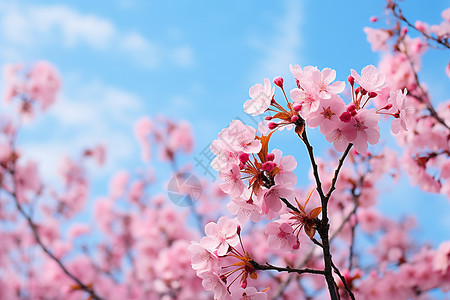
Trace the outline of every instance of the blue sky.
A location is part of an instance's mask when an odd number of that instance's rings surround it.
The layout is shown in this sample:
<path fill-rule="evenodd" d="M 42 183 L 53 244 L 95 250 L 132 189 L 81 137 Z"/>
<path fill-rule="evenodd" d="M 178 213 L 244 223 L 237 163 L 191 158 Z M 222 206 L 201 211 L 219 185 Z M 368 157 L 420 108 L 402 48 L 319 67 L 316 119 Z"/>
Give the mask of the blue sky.
<path fill-rule="evenodd" d="M 95 1 L 82 0 L 69 2 L 53 1 L 0 1 L 0 63 L 23 61 L 28 64 L 38 59 L 46 59 L 57 66 L 63 78 L 63 88 L 58 103 L 50 110 L 45 118 L 39 118 L 26 128 L 20 141 L 22 145 L 31 150 L 29 156 L 43 161 L 41 173 L 52 178 L 62 153 L 76 154 L 78 149 L 100 141 L 108 145 L 108 162 L 105 168 L 95 174 L 95 193 L 105 193 L 105 181 L 113 170 L 137 167 L 138 147 L 131 134 L 134 120 L 141 116 L 162 114 L 177 119 L 185 119 L 192 123 L 196 138 L 195 156 L 235 117 L 245 118 L 242 107 L 251 85 L 279 75 L 285 76 L 287 86 L 292 88 L 294 83 L 289 72 L 289 64 L 311 65 L 336 69 L 339 80 L 345 80 L 351 68 L 358 70 L 369 64 L 377 64 L 380 54 L 372 53 L 362 28 L 370 25 L 369 16 L 383 16 L 384 1 L 132 1 Z M 445 229 L 450 226 L 448 200 L 409 189 L 404 179 L 399 188 L 383 198 L 380 206 L 395 216 L 429 207 L 433 208 L 422 213 L 419 239 L 430 239 L 436 244 L 448 237 Z M 422 78 L 429 84 L 435 102 L 445 100 L 449 92 L 448 79 L 444 75 L 444 66 L 448 61 L 448 53 L 436 52 L 425 57 Z M 441 22 L 440 12 L 450 5 L 449 0 L 429 1 L 425 9 L 422 1 L 412 0 L 401 3 L 405 14 L 413 20 L 420 19 L 433 24 Z M 276 140 L 286 153 L 297 155 L 300 144 L 287 134 L 281 134 Z M 323 143 L 323 139 L 317 136 L 312 138 L 315 143 Z M 434 227 L 436 220 L 443 226 Z M 191 156 L 185 160 L 194 162 Z"/>

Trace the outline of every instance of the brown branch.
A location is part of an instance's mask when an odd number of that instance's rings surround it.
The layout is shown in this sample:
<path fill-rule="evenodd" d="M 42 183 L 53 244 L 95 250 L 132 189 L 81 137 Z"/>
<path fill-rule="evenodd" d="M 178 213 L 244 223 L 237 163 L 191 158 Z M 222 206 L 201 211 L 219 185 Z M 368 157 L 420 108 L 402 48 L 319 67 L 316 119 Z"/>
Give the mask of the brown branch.
<path fill-rule="evenodd" d="M 44 245 L 39 235 L 37 225 L 33 222 L 31 218 L 25 211 L 21 205 L 18 199 L 17 192 L 17 186 L 15 176 L 15 163 L 13 163 L 12 167 L 9 171 L 12 177 L 13 185 L 13 192 L 6 191 L 13 197 L 16 207 L 21 215 L 26 219 L 27 223 L 32 231 L 34 237 L 36 241 L 43 251 L 55 262 L 56 262 L 63 272 L 74 281 L 75 281 L 78 287 L 86 292 L 90 295 L 91 299 L 98 300 L 104 299 L 97 295 L 93 289 L 87 285 L 83 284 L 76 276 L 72 274 L 56 256 Z"/>
<path fill-rule="evenodd" d="M 332 267 L 334 271 L 339 277 L 343 283 L 345 288 L 345 289 L 349 295 L 352 300 L 355 300 L 355 297 L 347 283 L 345 277 L 341 274 L 339 270 L 332 261 Z"/>
<path fill-rule="evenodd" d="M 390 7 L 392 11 L 394 16 L 398 19 L 404 22 L 410 27 L 414 29 L 424 36 L 426 38 L 429 40 L 432 40 L 438 43 L 446 48 L 450 49 L 450 44 L 447 37 L 443 40 L 439 38 L 437 38 L 424 32 L 420 30 L 407 19 L 405 17 L 402 13 L 402 11 L 398 5 L 399 4 L 393 3 L 394 4 Z M 398 11 L 397 13 L 396 9 L 397 7 Z"/>
<path fill-rule="evenodd" d="M 281 267 L 270 265 L 272 264 L 267 263 L 264 265 L 262 265 L 253 260 L 250 261 L 250 262 L 256 270 L 274 270 L 278 272 L 284 272 L 302 274 L 306 273 L 313 274 L 325 275 L 325 272 L 322 270 L 311 269 L 307 268 L 301 269 L 292 268 L 289 266 L 285 267 Z"/>

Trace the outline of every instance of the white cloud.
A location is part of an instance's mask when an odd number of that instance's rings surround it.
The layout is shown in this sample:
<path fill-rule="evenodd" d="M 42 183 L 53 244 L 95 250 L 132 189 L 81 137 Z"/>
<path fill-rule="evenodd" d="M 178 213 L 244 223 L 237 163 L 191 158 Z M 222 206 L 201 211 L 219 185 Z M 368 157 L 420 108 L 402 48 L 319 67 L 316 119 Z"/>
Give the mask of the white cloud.
<path fill-rule="evenodd" d="M 61 5 L 53 5 L 41 6 L 20 4 L 16 2 L 9 3 L 0 1 L 0 31 L 3 35 L 0 39 L 1 47 L 26 51 L 26 49 L 35 50 L 40 47 L 54 47 L 62 46 L 66 48 L 72 48 L 80 46 L 87 46 L 96 51 L 106 51 L 118 55 L 124 55 L 143 67 L 151 69 L 157 68 L 161 62 L 172 64 L 181 67 L 193 66 L 193 49 L 188 45 L 176 45 L 172 47 L 162 45 L 151 41 L 141 34 L 137 32 L 124 31 L 117 28 L 113 22 L 105 18 L 92 14 L 85 14 L 67 6 Z"/>
<path fill-rule="evenodd" d="M 301 38 L 302 34 L 301 30 L 303 10 L 300 1 L 285 1 L 285 15 L 279 18 L 279 21 L 275 23 L 275 34 L 269 37 L 265 36 L 250 40 L 252 45 L 261 52 L 262 57 L 257 64 L 256 73 L 251 75 L 256 78 L 275 76 L 289 74 L 289 64 L 300 64 Z"/>
<path fill-rule="evenodd" d="M 26 157 L 38 161 L 40 165 L 40 170 L 45 179 L 55 180 L 60 160 L 64 155 L 75 156 L 79 155 L 84 149 L 101 144 L 107 146 L 107 162 L 105 166 L 95 172 L 96 176 L 110 175 L 114 171 L 120 169 L 138 153 L 137 145 L 133 136 L 133 125 L 135 120 L 142 115 L 143 107 L 143 100 L 131 93 L 112 87 L 97 82 L 89 84 L 72 84 L 72 89 L 78 92 L 71 92 L 69 96 L 63 94 L 44 116 L 38 116 L 37 119 L 23 129 L 25 133 L 44 137 L 38 141 L 28 141 L 21 145 L 26 151 Z M 49 130 L 49 128 L 53 128 L 47 136 L 41 133 Z"/>

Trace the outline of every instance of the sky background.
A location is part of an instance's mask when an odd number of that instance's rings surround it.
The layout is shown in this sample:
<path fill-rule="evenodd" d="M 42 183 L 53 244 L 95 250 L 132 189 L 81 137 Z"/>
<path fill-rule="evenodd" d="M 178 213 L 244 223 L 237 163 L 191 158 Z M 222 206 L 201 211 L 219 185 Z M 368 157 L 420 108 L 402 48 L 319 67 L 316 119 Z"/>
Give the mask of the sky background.
<path fill-rule="evenodd" d="M 41 172 L 50 180 L 54 177 L 59 160 L 65 153 L 75 155 L 82 149 L 101 142 L 108 146 L 107 165 L 94 173 L 93 195 L 107 194 L 107 181 L 113 172 L 122 169 L 132 169 L 139 165 L 139 148 L 132 135 L 133 122 L 140 117 L 162 114 L 175 120 L 188 120 L 192 125 L 196 140 L 193 155 L 185 160 L 194 164 L 194 157 L 204 149 L 231 120 L 237 117 L 247 118 L 241 107 L 248 98 L 248 89 L 265 78 L 284 77 L 288 89 L 293 88 L 295 83 L 289 71 L 289 64 L 312 65 L 319 68 L 330 67 L 337 71 L 338 80 L 346 80 L 350 69 L 360 70 L 368 64 L 377 65 L 380 55 L 372 52 L 363 30 L 364 26 L 383 26 L 383 20 L 374 25 L 368 21 L 371 16 L 383 16 L 384 1 L 132 1 L 96 1 L 80 0 L 71 2 L 51 1 L 0 1 L 0 65 L 10 62 L 31 63 L 42 58 L 57 66 L 63 80 L 63 87 L 58 101 L 44 117 L 39 117 L 25 128 L 19 141 L 30 157 L 41 161 Z M 384 194 L 379 204 L 382 210 L 395 217 L 420 212 L 417 239 L 430 241 L 436 245 L 449 238 L 450 216 L 449 201 L 443 197 L 430 195 L 410 187 L 404 177 L 398 187 Z M 429 85 L 434 104 L 448 99 L 450 88 L 444 73 L 445 65 L 448 61 L 448 53 L 435 51 L 424 57 L 422 79 Z M 441 11 L 450 6 L 450 1 L 439 0 L 427 2 L 425 10 L 423 1 L 411 0 L 401 4 L 406 16 L 434 24 L 441 23 Z M 303 147 L 291 134 L 283 132 L 273 140 L 285 153 L 295 155 L 299 161 L 306 158 Z M 320 155 L 330 146 L 316 133 L 311 138 Z M 383 136 L 389 145 L 393 141 L 388 130 Z M 309 170 L 309 164 L 298 171 L 306 174 Z"/>

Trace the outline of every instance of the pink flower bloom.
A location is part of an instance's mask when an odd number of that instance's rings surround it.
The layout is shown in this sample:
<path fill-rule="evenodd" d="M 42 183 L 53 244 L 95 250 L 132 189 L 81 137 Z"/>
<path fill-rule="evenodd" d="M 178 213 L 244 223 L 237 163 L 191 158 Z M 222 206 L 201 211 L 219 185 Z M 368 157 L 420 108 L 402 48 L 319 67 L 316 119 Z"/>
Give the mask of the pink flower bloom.
<path fill-rule="evenodd" d="M 378 92 L 382 90 L 388 84 L 385 81 L 385 75 L 378 72 L 377 68 L 373 65 L 369 65 L 364 67 L 361 72 L 361 77 L 355 70 L 351 69 L 351 74 L 357 83 L 364 89 L 368 92 Z"/>
<path fill-rule="evenodd" d="M 414 107 L 408 103 L 406 93 L 407 95 L 407 91 L 405 88 L 404 91 L 399 90 L 391 92 L 388 102 L 393 105 L 390 111 L 394 114 L 398 113 L 398 117 L 391 121 L 391 129 L 394 134 L 397 134 L 400 130 L 400 128 L 407 132 L 409 126 L 413 120 L 414 112 Z"/>
<path fill-rule="evenodd" d="M 120 198 L 124 194 L 126 186 L 128 183 L 130 177 L 128 172 L 124 170 L 116 173 L 109 183 L 109 187 L 110 197 L 114 199 Z"/>
<path fill-rule="evenodd" d="M 297 167 L 297 163 L 294 157 L 290 155 L 283 157 L 282 153 L 279 149 L 275 149 L 271 152 L 274 154 L 274 162 L 279 169 L 279 173 L 275 174 L 275 183 L 280 185 L 293 186 L 297 183 L 297 177 L 293 171 Z"/>
<path fill-rule="evenodd" d="M 330 131 L 325 137 L 328 142 L 332 143 L 336 151 L 343 152 L 351 141 L 346 137 L 342 128 L 344 123 L 340 123 L 339 126 Z"/>
<path fill-rule="evenodd" d="M 211 152 L 216 156 L 211 163 L 212 168 L 217 171 L 225 170 L 229 170 L 232 164 L 239 164 L 238 155 L 228 147 L 226 143 L 220 140 L 215 140 L 211 143 L 210 148 Z"/>
<path fill-rule="evenodd" d="M 440 272 L 444 275 L 446 273 L 450 266 L 450 241 L 446 241 L 448 242 L 443 242 L 439 247 L 433 261 L 433 269 Z"/>
<path fill-rule="evenodd" d="M 150 160 L 151 155 L 151 151 L 150 144 L 148 138 L 153 129 L 153 126 L 151 121 L 150 118 L 146 117 L 142 117 L 135 122 L 134 127 L 134 134 L 140 145 L 142 149 L 142 151 L 141 156 L 143 161 L 146 162 Z"/>
<path fill-rule="evenodd" d="M 241 300 L 265 300 L 269 299 L 267 293 L 263 292 L 258 292 L 256 288 L 254 287 L 248 287 L 244 289 L 242 288 L 237 289 L 239 290 L 232 291 L 231 297 L 232 299 Z"/>
<path fill-rule="evenodd" d="M 227 208 L 231 214 L 236 215 L 238 223 L 242 226 L 246 224 L 250 218 L 254 223 L 258 223 L 261 217 L 261 209 L 255 202 L 252 197 L 257 197 L 253 195 L 253 194 L 251 189 L 245 189 L 240 197 L 233 198 L 232 201 L 227 204 Z"/>
<path fill-rule="evenodd" d="M 310 92 L 310 91 L 297 88 L 291 90 L 290 95 L 291 99 L 296 103 L 300 103 L 302 105 L 301 112 L 302 117 L 306 119 L 308 118 L 309 114 L 315 112 L 319 107 L 320 103 L 320 99 L 316 94 L 318 93 L 314 92 Z"/>
<path fill-rule="evenodd" d="M 262 208 L 262 212 L 266 215 L 268 219 L 272 219 L 276 217 L 276 213 L 277 213 L 281 210 L 282 206 L 281 202 L 280 197 L 287 198 L 293 196 L 294 192 L 290 189 L 283 185 L 274 185 L 268 190 L 266 190 L 263 196 L 261 208 Z"/>
<path fill-rule="evenodd" d="M 191 264 L 193 269 L 198 273 L 205 271 L 210 271 L 217 272 L 219 271 L 218 258 L 216 255 L 206 249 L 200 244 L 196 242 L 192 242 L 188 249 L 191 254 Z"/>
<path fill-rule="evenodd" d="M 241 179 L 241 175 L 240 170 L 238 165 L 234 164 L 233 164 L 231 169 L 225 172 L 219 172 L 219 177 L 224 181 L 226 181 L 224 183 L 220 184 L 220 188 L 226 193 L 233 197 L 239 197 L 242 193 L 245 187 L 245 186 Z"/>
<path fill-rule="evenodd" d="M 213 253 L 217 249 L 217 256 L 224 256 L 228 251 L 229 246 L 235 247 L 239 242 L 239 238 L 237 234 L 238 225 L 237 225 L 236 221 L 227 217 L 222 217 L 218 220 L 217 224 L 213 222 L 208 223 L 205 227 L 205 232 L 207 236 L 202 239 L 200 244 Z"/>
<path fill-rule="evenodd" d="M 59 76 L 55 68 L 49 63 L 45 61 L 40 61 L 35 63 L 28 75 L 29 79 L 28 90 L 30 98 L 38 100 L 41 104 L 42 111 L 46 109 L 55 101 L 57 92 L 59 91 L 61 85 L 61 81 Z"/>
<path fill-rule="evenodd" d="M 379 142 L 380 134 L 380 129 L 378 126 L 379 115 L 375 113 L 375 109 L 361 109 L 358 113 L 345 128 L 344 132 L 354 145 L 354 149 L 360 153 L 365 153 L 368 147 L 367 142 L 373 145 Z M 353 140 L 352 138 L 356 133 L 356 136 Z"/>
<path fill-rule="evenodd" d="M 339 118 L 345 110 L 345 105 L 341 97 L 337 96 L 333 96 L 332 98 L 328 99 L 321 100 L 319 109 L 315 112 L 310 115 L 307 121 L 307 125 L 312 128 L 319 126 L 322 134 L 326 135 L 334 129 L 339 121 Z"/>
<path fill-rule="evenodd" d="M 252 127 L 244 124 L 239 120 L 233 120 L 230 124 L 230 126 L 222 130 L 219 134 L 219 140 L 223 141 L 230 149 L 236 152 L 254 153 L 258 153 L 261 148 L 261 142 L 255 139 L 256 130 Z"/>
<path fill-rule="evenodd" d="M 292 250 L 297 243 L 297 239 L 293 229 L 291 225 L 285 222 L 279 223 L 281 222 L 274 222 L 266 224 L 265 233 L 269 235 L 267 242 L 269 248 L 274 249 L 279 249 L 283 250 L 288 251 Z"/>
<path fill-rule="evenodd" d="M 363 29 L 367 36 L 367 39 L 369 43 L 370 43 L 372 47 L 372 51 L 376 51 L 381 50 L 386 51 L 389 49 L 388 48 L 386 44 L 387 41 L 391 36 L 386 30 L 370 28 L 371 27 L 364 27 Z"/>
<path fill-rule="evenodd" d="M 264 81 L 264 86 L 260 84 L 257 84 L 251 87 L 249 91 L 250 99 L 245 102 L 243 107 L 245 112 L 254 116 L 259 115 L 265 112 L 269 108 L 272 99 L 274 95 L 275 87 L 271 88 L 270 80 L 266 78 Z"/>
<path fill-rule="evenodd" d="M 202 279 L 202 286 L 206 289 L 204 290 L 212 291 L 214 294 L 214 299 L 220 300 L 225 299 L 230 299 L 230 296 L 227 290 L 227 288 L 225 284 L 220 278 L 217 274 L 211 271 L 203 271 L 205 272 L 201 272 L 197 275 Z"/>
<path fill-rule="evenodd" d="M 174 153 L 180 150 L 187 154 L 191 152 L 194 145 L 192 132 L 189 123 L 185 121 L 182 121 L 176 125 L 174 129 L 171 130 L 167 146 L 170 151 Z"/>

